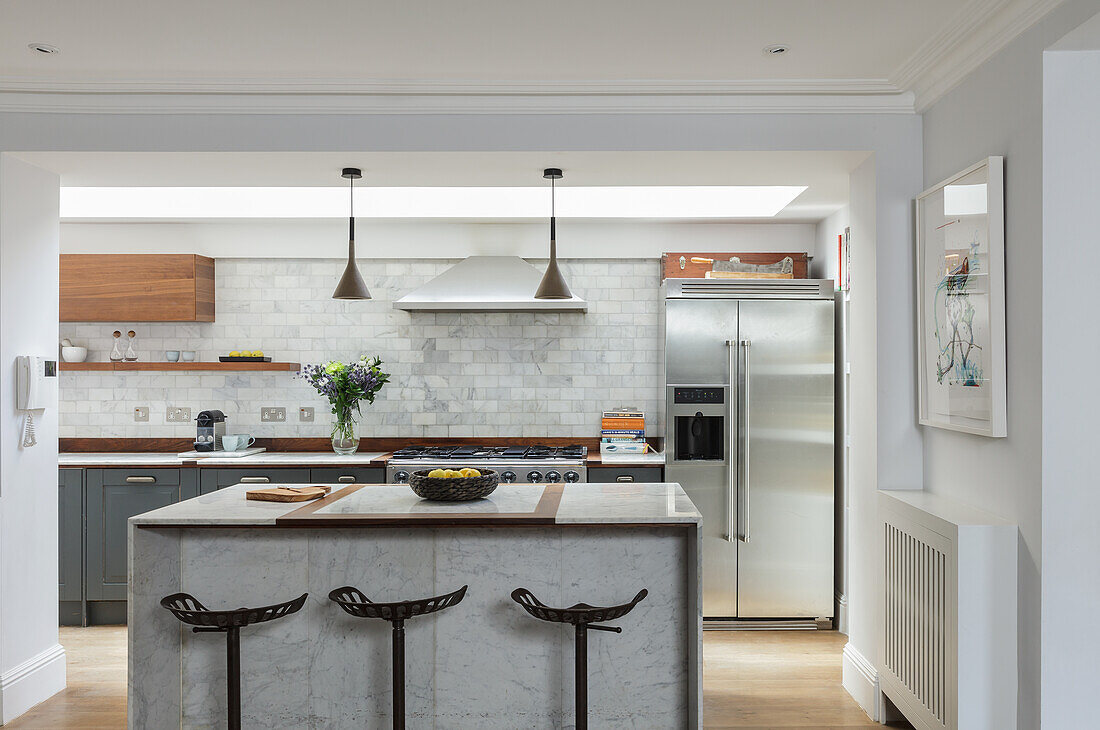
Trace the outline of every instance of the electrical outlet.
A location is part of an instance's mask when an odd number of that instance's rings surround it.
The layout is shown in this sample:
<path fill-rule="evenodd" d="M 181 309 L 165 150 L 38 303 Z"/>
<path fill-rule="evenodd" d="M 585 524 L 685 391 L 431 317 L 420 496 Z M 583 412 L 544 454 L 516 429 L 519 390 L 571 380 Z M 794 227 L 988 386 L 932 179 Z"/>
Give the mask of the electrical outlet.
<path fill-rule="evenodd" d="M 166 411 L 166 422 L 187 422 L 191 421 L 191 409 L 188 407 L 168 407 Z"/>
<path fill-rule="evenodd" d="M 150 417 L 150 409 L 146 406 L 134 408 L 134 422 L 148 422 Z"/>
<path fill-rule="evenodd" d="M 286 411 L 285 407 L 261 407 L 261 422 L 286 422 Z"/>
<path fill-rule="evenodd" d="M 313 422 L 315 418 L 315 412 L 313 407 L 299 407 L 299 422 Z"/>

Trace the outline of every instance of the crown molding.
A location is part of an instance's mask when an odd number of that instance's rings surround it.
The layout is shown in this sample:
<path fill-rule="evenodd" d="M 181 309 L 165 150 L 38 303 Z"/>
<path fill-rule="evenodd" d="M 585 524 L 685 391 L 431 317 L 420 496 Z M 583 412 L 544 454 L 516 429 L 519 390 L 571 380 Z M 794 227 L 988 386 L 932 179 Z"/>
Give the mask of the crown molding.
<path fill-rule="evenodd" d="M 967 76 L 1065 0 L 971 0 L 962 5 L 940 32 L 931 38 L 897 69 L 890 79 L 897 88 L 909 90 L 915 95 L 915 111 L 922 112 L 955 87 Z"/>
<path fill-rule="evenodd" d="M 198 80 L 163 83 L 140 80 L 105 83 L 84 83 L 77 81 L 44 82 L 0 77 L 0 111 L 74 113 L 309 114 L 522 114 L 657 113 L 913 113 L 913 95 L 882 79 L 709 81 L 540 82 L 430 81 L 365 82 L 300 79 L 265 81 L 247 79 L 215 83 Z"/>

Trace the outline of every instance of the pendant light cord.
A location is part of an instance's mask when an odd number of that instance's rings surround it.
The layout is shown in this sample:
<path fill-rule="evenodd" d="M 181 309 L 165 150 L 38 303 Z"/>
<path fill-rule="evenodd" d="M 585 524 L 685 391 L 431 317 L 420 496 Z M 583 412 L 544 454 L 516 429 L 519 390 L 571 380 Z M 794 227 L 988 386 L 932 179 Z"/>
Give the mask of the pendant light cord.
<path fill-rule="evenodd" d="M 354 177 L 349 177 L 349 244 L 353 246 L 354 242 L 354 236 L 355 221 L 354 214 Z"/>
<path fill-rule="evenodd" d="M 552 197 L 550 234 L 552 250 L 552 254 L 555 253 L 556 245 L 556 179 L 551 177 Z"/>

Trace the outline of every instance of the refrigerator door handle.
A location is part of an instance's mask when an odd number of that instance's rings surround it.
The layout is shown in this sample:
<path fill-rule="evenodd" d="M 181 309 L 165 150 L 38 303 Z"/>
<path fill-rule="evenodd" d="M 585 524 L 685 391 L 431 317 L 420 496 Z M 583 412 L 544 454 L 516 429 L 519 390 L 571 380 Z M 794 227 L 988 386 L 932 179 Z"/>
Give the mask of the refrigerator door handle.
<path fill-rule="evenodd" d="M 750 543 L 750 492 L 751 488 L 750 467 L 750 450 L 751 446 L 750 437 L 751 424 L 750 417 L 751 395 L 750 372 L 750 363 L 751 341 L 747 339 L 740 342 L 744 352 L 744 380 L 743 395 L 744 407 L 742 447 L 739 453 L 744 476 L 739 482 L 739 486 L 743 486 L 743 502 L 744 530 L 740 538 L 743 543 Z"/>
<path fill-rule="evenodd" d="M 735 507 L 738 491 L 737 479 L 738 473 L 738 466 L 733 455 L 737 453 L 736 442 L 737 434 L 735 425 L 736 421 L 736 401 L 735 397 L 737 368 L 736 369 L 737 340 L 727 340 L 729 367 L 729 391 L 727 426 L 729 437 L 728 442 L 728 486 L 726 498 L 726 531 L 724 537 L 728 542 L 733 543 L 736 539 Z"/>

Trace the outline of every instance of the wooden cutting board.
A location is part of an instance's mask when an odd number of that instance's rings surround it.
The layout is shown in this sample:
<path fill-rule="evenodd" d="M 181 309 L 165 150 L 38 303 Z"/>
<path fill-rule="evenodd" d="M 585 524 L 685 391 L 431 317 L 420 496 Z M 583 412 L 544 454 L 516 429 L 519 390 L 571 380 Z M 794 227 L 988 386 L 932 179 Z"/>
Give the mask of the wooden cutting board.
<path fill-rule="evenodd" d="M 302 502 L 324 497 L 332 487 L 320 485 L 309 485 L 300 487 L 293 487 L 287 486 L 250 490 L 246 492 L 247 500 L 279 502 Z"/>

